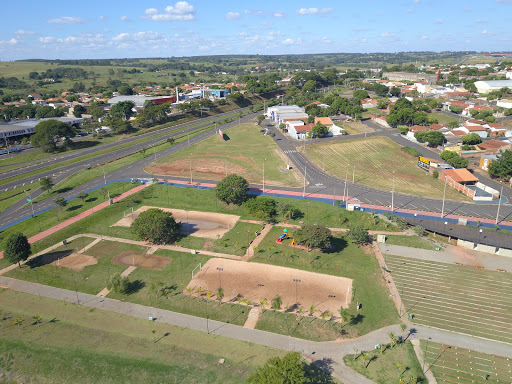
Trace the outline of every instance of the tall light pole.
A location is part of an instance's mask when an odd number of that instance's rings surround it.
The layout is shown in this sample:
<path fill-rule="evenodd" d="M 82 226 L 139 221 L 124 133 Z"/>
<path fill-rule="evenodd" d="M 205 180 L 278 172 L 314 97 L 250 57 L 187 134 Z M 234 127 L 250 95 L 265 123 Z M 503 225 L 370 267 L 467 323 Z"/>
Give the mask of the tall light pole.
<path fill-rule="evenodd" d="M 32 217 L 34 217 L 35 216 L 34 211 L 32 200 L 32 199 L 29 193 L 26 192 L 26 190 L 22 191 L 28 196 L 27 201 L 30 202 L 32 211 Z"/>
<path fill-rule="evenodd" d="M 302 282 L 301 281 L 300 279 L 295 279 L 294 277 L 293 282 L 295 282 L 296 288 L 296 304 L 298 304 L 298 283 Z"/>
<path fill-rule="evenodd" d="M 264 158 L 263 165 L 263 193 L 265 193 L 265 164 L 266 158 Z"/>
<path fill-rule="evenodd" d="M 447 180 L 447 175 L 445 175 L 445 182 L 443 196 L 442 208 L 441 217 L 442 219 L 444 216 L 445 199 L 446 192 Z"/>
<path fill-rule="evenodd" d="M 305 164 L 304 171 L 304 177 L 303 192 L 303 199 L 305 198 L 305 194 L 306 182 L 306 166 Z"/>
<path fill-rule="evenodd" d="M 73 276 L 74 281 L 75 289 L 77 300 L 77 305 L 80 305 L 77 286 L 76 280 L 76 276 L 75 278 L 74 274 L 71 274 L 72 278 Z"/>
<path fill-rule="evenodd" d="M 426 371 L 425 370 L 427 360 L 428 344 L 429 340 L 431 340 L 431 337 L 428 337 L 426 341 L 425 351 L 424 355 L 424 359 L 423 363 L 422 372 Z"/>
<path fill-rule="evenodd" d="M 392 192 L 391 209 L 392 214 L 394 211 L 394 195 L 395 179 L 395 171 L 393 171 L 392 186 Z"/>
<path fill-rule="evenodd" d="M 501 191 L 499 197 L 499 202 L 496 218 L 495 225 L 497 225 L 499 220 L 499 214 L 501 203 L 503 188 L 503 184 L 501 187 Z"/>
<path fill-rule="evenodd" d="M 347 195 L 348 191 L 347 186 L 348 170 L 349 165 L 350 166 L 348 163 L 348 167 L 346 169 L 345 185 L 344 190 L 344 199 L 346 203 L 348 201 L 348 197 Z M 346 204 L 345 207 L 346 209 Z"/>
<path fill-rule="evenodd" d="M 404 313 L 401 313 L 400 317 L 402 317 L 405 313 L 404 294 L 404 288 L 407 284 L 408 283 L 403 283 L 401 291 L 401 302 L 404 312 Z"/>
<path fill-rule="evenodd" d="M 104 167 L 105 166 L 101 165 L 103 171 L 104 179 L 104 184 L 106 185 L 107 184 L 106 181 L 106 176 L 105 172 Z"/>
<path fill-rule="evenodd" d="M 355 163 L 353 166 L 353 176 L 352 181 L 354 184 L 355 180 Z"/>
<path fill-rule="evenodd" d="M 215 268 L 218 270 L 219 274 L 219 287 L 222 287 L 221 282 L 221 271 L 223 271 L 223 268 L 219 267 Z"/>
<path fill-rule="evenodd" d="M 189 157 L 190 173 L 190 181 L 191 185 L 193 182 L 192 171 L 192 167 L 191 152 Z"/>

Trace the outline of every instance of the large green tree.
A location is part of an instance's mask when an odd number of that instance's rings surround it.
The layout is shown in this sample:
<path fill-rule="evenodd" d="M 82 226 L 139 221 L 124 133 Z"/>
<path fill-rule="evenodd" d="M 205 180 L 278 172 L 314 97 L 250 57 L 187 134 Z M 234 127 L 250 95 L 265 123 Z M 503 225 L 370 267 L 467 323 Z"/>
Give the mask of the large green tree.
<path fill-rule="evenodd" d="M 318 122 L 318 123 L 313 126 L 312 130 L 312 134 L 316 136 L 321 137 L 326 136 L 329 132 L 328 128 Z"/>
<path fill-rule="evenodd" d="M 116 103 L 114 106 L 112 106 L 109 113 L 112 117 L 126 120 L 133 116 L 135 112 L 134 113 L 133 109 L 135 105 L 132 101 L 124 101 Z"/>
<path fill-rule="evenodd" d="M 319 225 L 306 225 L 295 232 L 295 239 L 297 243 L 306 245 L 309 248 L 314 248 L 312 247 L 324 249 L 331 247 L 332 235 L 331 231 L 327 228 L 323 226 Z"/>
<path fill-rule="evenodd" d="M 139 239 L 157 244 L 166 243 L 171 243 L 177 239 L 180 233 L 182 224 L 176 222 L 172 214 L 156 208 L 152 208 L 142 212 L 132 224 L 131 229 Z"/>
<path fill-rule="evenodd" d="M 4 245 L 4 258 L 8 261 L 13 264 L 17 263 L 21 268 L 21 261 L 27 260 L 31 252 L 31 247 L 26 236 L 21 233 L 11 233 L 6 239 Z"/>
<path fill-rule="evenodd" d="M 247 199 L 247 192 L 249 185 L 247 181 L 242 177 L 235 174 L 231 174 L 226 177 L 217 184 L 214 190 L 218 199 L 228 204 L 242 205 Z"/>
<path fill-rule="evenodd" d="M 48 176 L 49 177 L 44 177 L 40 179 L 40 186 L 42 191 L 50 193 L 50 192 L 54 185 L 54 181 L 53 181 L 52 177 Z"/>
<path fill-rule="evenodd" d="M 355 226 L 355 227 L 349 230 L 347 234 L 347 236 L 350 240 L 359 245 L 365 245 L 369 243 L 370 243 L 371 239 L 369 234 L 368 231 L 361 226 Z"/>
<path fill-rule="evenodd" d="M 446 141 L 445 137 L 442 132 L 437 131 L 425 130 L 423 131 L 419 131 L 415 132 L 414 136 L 418 141 L 425 142 L 427 143 L 429 147 L 436 147 L 442 144 Z"/>
<path fill-rule="evenodd" d="M 66 123 L 51 119 L 52 120 L 46 120 L 41 122 L 35 126 L 35 133 L 31 137 L 31 141 L 34 146 L 41 148 L 45 152 L 52 152 L 56 150 L 59 138 L 63 137 L 67 139 L 74 137 L 76 133 L 76 131 L 74 127 Z"/>
<path fill-rule="evenodd" d="M 333 378 L 326 372 L 312 364 L 306 363 L 302 358 L 300 353 L 296 352 L 290 352 L 282 358 L 271 358 L 264 365 L 260 367 L 247 379 L 247 383 L 252 384 L 294 384 L 317 383 L 334 383 Z"/>
<path fill-rule="evenodd" d="M 474 145 L 482 143 L 482 140 L 480 136 L 476 133 L 472 133 L 462 136 L 462 143 L 466 145 Z"/>
<path fill-rule="evenodd" d="M 488 173 L 491 177 L 496 178 L 502 178 L 506 179 L 512 177 L 512 151 L 507 150 L 500 154 L 499 153 L 497 160 L 492 161 L 489 167 Z"/>
<path fill-rule="evenodd" d="M 266 197 L 256 197 L 258 198 L 250 199 L 243 204 L 248 208 L 250 214 L 255 217 L 261 220 L 269 221 L 276 215 L 277 211 L 277 203 L 274 199 Z"/>

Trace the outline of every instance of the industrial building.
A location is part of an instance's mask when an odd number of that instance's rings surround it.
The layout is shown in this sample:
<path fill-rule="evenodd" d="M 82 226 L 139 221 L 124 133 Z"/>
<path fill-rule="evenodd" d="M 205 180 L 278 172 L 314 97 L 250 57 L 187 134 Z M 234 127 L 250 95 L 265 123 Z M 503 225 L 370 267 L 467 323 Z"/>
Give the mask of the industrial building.
<path fill-rule="evenodd" d="M 385 72 L 381 77 L 386 78 L 392 81 L 413 81 L 411 82 L 423 81 L 428 82 L 430 85 L 436 82 L 438 78 L 438 74 L 415 73 L 401 72 Z"/>
<path fill-rule="evenodd" d="M 108 100 L 108 105 L 114 105 L 120 102 L 126 101 L 130 101 L 135 104 L 135 108 L 141 109 L 146 101 L 151 101 L 156 104 L 161 105 L 159 104 L 164 104 L 168 102 L 172 102 L 172 103 L 176 102 L 176 96 L 166 96 L 150 97 L 142 95 L 130 95 L 126 96 L 117 96 L 112 98 Z"/>
<path fill-rule="evenodd" d="M 44 121 L 49 120 L 57 120 L 78 127 L 82 121 L 82 118 L 66 117 L 54 117 L 52 118 L 34 119 L 30 119 L 4 124 L 0 124 L 0 139 L 11 140 L 16 140 L 20 139 L 25 136 L 29 136 L 33 134 L 35 129 L 36 125 Z"/>
<path fill-rule="evenodd" d="M 512 80 L 482 80 L 480 81 L 476 81 L 474 84 L 477 89 L 478 94 L 479 93 L 486 94 L 492 91 L 496 91 L 501 89 L 502 88 L 512 88 Z"/>

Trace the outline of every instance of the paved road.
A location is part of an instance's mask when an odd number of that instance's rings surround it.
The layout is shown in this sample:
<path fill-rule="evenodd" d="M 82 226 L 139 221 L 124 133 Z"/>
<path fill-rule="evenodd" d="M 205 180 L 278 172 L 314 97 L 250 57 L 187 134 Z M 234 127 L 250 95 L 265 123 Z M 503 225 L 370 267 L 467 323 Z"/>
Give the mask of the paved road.
<path fill-rule="evenodd" d="M 372 350 L 375 345 L 389 342 L 388 332 L 393 332 L 397 335 L 408 335 L 402 333 L 398 325 L 389 326 L 375 331 L 356 339 L 327 342 L 315 342 L 234 325 L 169 311 L 82 293 L 18 280 L 0 276 L 0 285 L 18 291 L 73 303 L 79 301 L 81 305 L 100 309 L 140 318 L 156 317 L 157 321 L 208 333 L 215 337 L 221 336 L 280 349 L 301 352 L 308 358 L 327 368 L 336 378 L 347 384 L 368 384 L 372 382 L 346 366 L 343 361 L 343 356 L 353 353 L 354 349 L 365 350 Z M 430 337 L 433 341 L 476 351 L 512 358 L 512 347 L 508 344 L 454 333 L 438 329 L 423 326 L 411 325 L 409 330 L 408 337 L 422 339 Z"/>

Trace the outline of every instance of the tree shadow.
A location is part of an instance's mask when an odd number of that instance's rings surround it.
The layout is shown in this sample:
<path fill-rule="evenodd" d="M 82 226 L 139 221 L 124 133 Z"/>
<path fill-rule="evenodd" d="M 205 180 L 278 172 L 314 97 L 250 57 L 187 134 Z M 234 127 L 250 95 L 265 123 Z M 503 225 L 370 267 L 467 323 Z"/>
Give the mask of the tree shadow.
<path fill-rule="evenodd" d="M 63 251 L 50 252 L 37 257 L 31 259 L 27 261 L 25 265 L 31 269 L 49 264 L 50 264 L 61 258 L 68 256 L 72 253 L 72 250 L 66 250 Z"/>
<path fill-rule="evenodd" d="M 54 191 L 58 194 L 68 192 L 72 190 L 74 188 L 70 187 L 63 187 L 65 188 L 61 188 L 57 190 Z"/>
<path fill-rule="evenodd" d="M 323 251 L 326 253 L 338 253 L 342 251 L 348 246 L 348 242 L 345 238 L 341 238 L 333 237 L 331 243 L 331 247 Z"/>
<path fill-rule="evenodd" d="M 81 204 L 77 205 L 71 207 L 66 210 L 68 211 L 74 211 L 79 209 L 83 207 L 83 205 Z"/>
<path fill-rule="evenodd" d="M 353 326 L 354 325 L 356 325 L 363 322 L 365 316 L 360 314 L 359 314 L 355 316 L 351 316 L 351 319 L 349 320 L 349 324 Z"/>
<path fill-rule="evenodd" d="M 410 336 L 413 335 L 417 333 L 417 330 L 414 328 L 410 328 L 408 333 L 404 340 L 404 342 L 407 341 Z"/>
<path fill-rule="evenodd" d="M 368 361 L 368 362 L 366 366 L 367 369 L 368 367 L 372 361 L 373 361 L 377 360 L 377 356 L 373 355 L 375 356 L 372 356 Z"/>
<path fill-rule="evenodd" d="M 79 149 L 95 147 L 101 143 L 99 141 L 87 140 L 83 140 L 85 141 L 81 141 L 73 142 L 72 147 L 74 149 Z"/>
<path fill-rule="evenodd" d="M 155 343 L 156 343 L 165 337 L 169 336 L 170 334 L 170 332 L 167 332 L 160 337 L 161 338 L 156 339 Z"/>
<path fill-rule="evenodd" d="M 84 201 L 88 203 L 96 201 L 97 199 L 96 197 L 92 197 L 87 199 Z"/>
<path fill-rule="evenodd" d="M 307 378 L 309 378 L 310 382 L 317 383 L 334 383 L 334 379 L 331 375 L 333 371 L 333 360 L 329 358 L 324 358 L 315 361 L 305 367 L 305 373 Z"/>
<path fill-rule="evenodd" d="M 130 295 L 138 292 L 147 285 L 146 284 L 143 280 L 138 279 L 137 280 L 131 281 L 128 286 L 126 291 L 126 295 Z"/>

